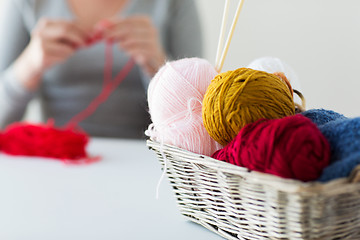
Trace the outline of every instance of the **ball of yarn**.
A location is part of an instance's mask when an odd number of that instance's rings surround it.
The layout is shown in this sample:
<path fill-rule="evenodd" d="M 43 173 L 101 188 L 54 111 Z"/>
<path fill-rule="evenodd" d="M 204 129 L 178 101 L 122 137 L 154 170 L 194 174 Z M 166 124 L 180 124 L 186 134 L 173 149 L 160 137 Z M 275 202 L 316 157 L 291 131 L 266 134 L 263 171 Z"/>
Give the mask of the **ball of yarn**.
<path fill-rule="evenodd" d="M 306 107 L 305 104 L 305 98 L 303 98 L 302 94 L 301 85 L 298 77 L 293 68 L 278 58 L 272 57 L 262 57 L 252 61 L 247 67 L 252 69 L 264 71 L 266 72 L 275 74 L 276 73 L 283 73 L 285 77 L 289 80 L 289 82 L 293 89 L 295 89 L 297 94 L 296 93 L 293 97 L 296 108 L 296 112 L 300 112 L 304 111 Z"/>
<path fill-rule="evenodd" d="M 21 123 L 13 123 L 6 128 L 0 135 L 0 150 L 5 153 L 10 155 L 33 156 L 52 158 L 64 160 L 84 160 L 84 158 L 88 158 L 86 151 L 86 146 L 89 140 L 88 135 L 82 132 L 69 129 L 56 129 L 51 123 L 46 125 Z"/>
<path fill-rule="evenodd" d="M 173 145 L 193 152 L 210 156 L 210 155 L 221 147 L 209 135 L 204 127 L 201 114 L 203 97 L 211 81 L 217 74 L 214 67 L 205 59 L 195 58 L 188 58 L 166 63 L 153 78 L 149 86 L 148 93 L 148 101 L 152 124 L 147 132 L 150 137 L 156 141 Z"/>
<path fill-rule="evenodd" d="M 239 68 L 239 69 L 219 74 L 213 79 L 204 97 L 203 106 L 203 117 L 204 125 L 211 137 L 224 146 L 232 140 L 239 132 L 241 128 L 260 119 L 276 119 L 295 114 L 295 106 L 293 101 L 292 94 L 286 83 L 277 76 L 261 71 L 245 68 Z"/>
<path fill-rule="evenodd" d="M 307 181 L 316 180 L 321 174 L 323 169 L 329 164 L 330 154 L 330 146 L 326 139 L 321 133 L 315 124 L 305 117 L 298 114 L 297 115 L 286 117 L 281 119 L 265 120 L 261 120 L 243 127 L 236 138 L 225 147 L 212 155 L 213 158 L 224 161 L 253 170 L 271 174 L 282 177 Z"/>
<path fill-rule="evenodd" d="M 282 72 L 283 72 L 290 82 L 290 83 L 294 89 L 301 91 L 301 85 L 298 77 L 292 67 L 280 59 L 275 57 L 262 57 L 254 60 L 246 67 L 249 68 L 256 70 L 264 71 L 269 73 Z M 297 99 L 300 101 L 299 104 L 301 104 L 301 100 L 302 99 Z"/>

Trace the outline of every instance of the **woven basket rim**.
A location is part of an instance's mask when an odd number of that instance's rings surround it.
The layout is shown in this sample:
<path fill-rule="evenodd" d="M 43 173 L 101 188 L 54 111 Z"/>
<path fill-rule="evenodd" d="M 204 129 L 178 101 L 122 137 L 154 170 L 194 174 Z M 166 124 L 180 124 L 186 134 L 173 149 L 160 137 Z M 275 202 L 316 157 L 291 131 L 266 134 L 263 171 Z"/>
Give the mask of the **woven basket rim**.
<path fill-rule="evenodd" d="M 308 182 L 303 182 L 299 180 L 289 179 L 282 178 L 274 175 L 250 170 L 244 167 L 237 166 L 232 164 L 217 160 L 208 156 L 194 153 L 169 144 L 161 144 L 158 142 L 151 139 L 148 139 L 146 143 L 149 148 L 157 149 L 161 149 L 167 154 L 177 154 L 186 155 L 186 160 L 192 163 L 200 164 L 223 174 L 236 175 L 278 190 L 289 193 L 294 193 L 304 195 L 314 195 L 312 196 L 321 195 L 334 195 L 354 191 L 359 191 L 360 183 L 353 183 L 349 181 L 349 178 L 340 178 L 324 183 L 316 181 Z"/>

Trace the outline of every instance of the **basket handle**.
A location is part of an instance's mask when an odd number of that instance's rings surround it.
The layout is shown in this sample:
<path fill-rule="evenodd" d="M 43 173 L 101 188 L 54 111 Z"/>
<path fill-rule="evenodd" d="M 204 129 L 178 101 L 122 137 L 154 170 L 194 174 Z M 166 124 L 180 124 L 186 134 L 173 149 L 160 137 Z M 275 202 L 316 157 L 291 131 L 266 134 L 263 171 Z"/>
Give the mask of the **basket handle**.
<path fill-rule="evenodd" d="M 306 109 L 306 100 L 302 93 L 299 91 L 295 89 L 293 89 L 293 92 L 297 95 L 298 95 L 302 102 L 301 105 L 296 103 L 295 104 L 296 108 L 298 113 L 304 112 Z"/>
<path fill-rule="evenodd" d="M 360 164 L 356 166 L 352 171 L 349 177 L 349 181 L 352 183 L 359 183 L 360 181 Z"/>

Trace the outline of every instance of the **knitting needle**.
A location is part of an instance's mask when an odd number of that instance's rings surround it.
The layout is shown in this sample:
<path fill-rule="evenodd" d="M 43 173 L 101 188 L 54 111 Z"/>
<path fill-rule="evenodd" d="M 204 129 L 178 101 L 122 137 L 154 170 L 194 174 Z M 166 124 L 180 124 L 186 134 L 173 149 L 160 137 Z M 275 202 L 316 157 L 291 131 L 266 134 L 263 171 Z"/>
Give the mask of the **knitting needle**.
<path fill-rule="evenodd" d="M 239 2 L 235 16 L 233 20 L 231 28 L 226 42 L 224 50 L 223 50 L 219 65 L 216 66 L 216 68 L 217 72 L 221 72 L 224 62 L 226 56 L 230 45 L 231 40 L 233 36 L 238 19 L 243 6 L 244 0 L 240 0 Z"/>
<path fill-rule="evenodd" d="M 221 49 L 223 46 L 224 38 L 225 34 L 225 30 L 227 23 L 228 13 L 230 0 L 226 0 L 225 3 L 223 15 L 221 27 L 219 38 L 218 42 L 217 51 L 215 62 L 215 66 L 217 66 L 219 64 L 221 53 Z"/>

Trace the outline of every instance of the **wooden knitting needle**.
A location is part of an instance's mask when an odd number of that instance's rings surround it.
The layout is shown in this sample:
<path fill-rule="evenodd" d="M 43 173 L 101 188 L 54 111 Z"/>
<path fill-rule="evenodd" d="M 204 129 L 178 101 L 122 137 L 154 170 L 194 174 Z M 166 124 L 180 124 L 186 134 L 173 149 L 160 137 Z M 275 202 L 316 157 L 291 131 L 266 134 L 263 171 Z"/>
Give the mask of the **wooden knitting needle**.
<path fill-rule="evenodd" d="M 221 27 L 219 38 L 218 42 L 217 51 L 215 62 L 215 66 L 217 66 L 219 63 L 221 54 L 221 50 L 223 46 L 224 42 L 225 31 L 227 23 L 228 13 L 230 0 L 226 0 L 225 3 L 223 15 Z"/>
<path fill-rule="evenodd" d="M 240 0 L 238 5 L 236 13 L 232 23 L 230 31 L 223 51 L 221 57 L 219 64 L 217 64 L 215 68 L 217 72 L 219 72 L 220 73 L 224 64 L 224 61 L 228 51 L 232 37 L 233 37 L 234 32 L 239 16 L 243 6 L 244 0 Z"/>

